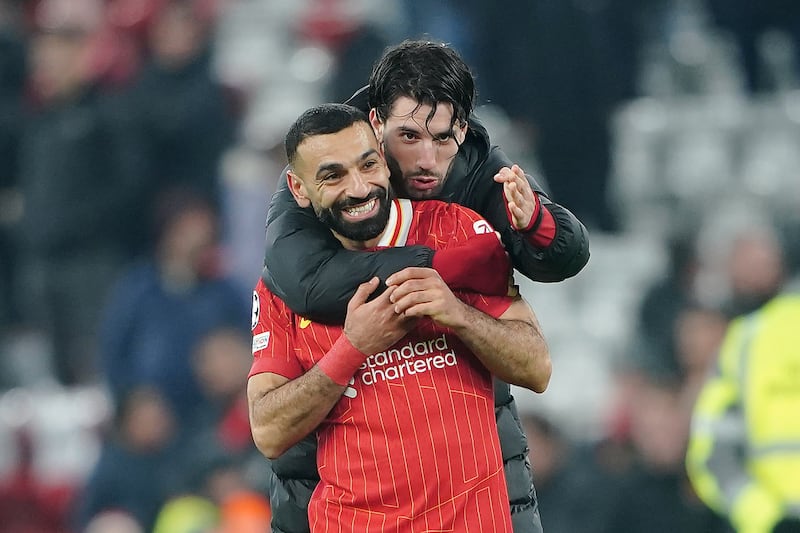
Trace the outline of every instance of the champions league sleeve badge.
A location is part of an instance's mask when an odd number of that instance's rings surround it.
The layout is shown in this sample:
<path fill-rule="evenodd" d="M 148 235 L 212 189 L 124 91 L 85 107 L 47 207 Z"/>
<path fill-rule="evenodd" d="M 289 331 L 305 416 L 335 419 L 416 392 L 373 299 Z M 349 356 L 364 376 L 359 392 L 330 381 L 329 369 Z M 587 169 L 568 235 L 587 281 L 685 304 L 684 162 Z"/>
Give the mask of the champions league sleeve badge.
<path fill-rule="evenodd" d="M 260 303 L 258 293 L 254 289 L 253 294 L 252 303 L 251 326 L 251 330 L 254 330 L 258 324 L 259 320 L 260 312 Z"/>

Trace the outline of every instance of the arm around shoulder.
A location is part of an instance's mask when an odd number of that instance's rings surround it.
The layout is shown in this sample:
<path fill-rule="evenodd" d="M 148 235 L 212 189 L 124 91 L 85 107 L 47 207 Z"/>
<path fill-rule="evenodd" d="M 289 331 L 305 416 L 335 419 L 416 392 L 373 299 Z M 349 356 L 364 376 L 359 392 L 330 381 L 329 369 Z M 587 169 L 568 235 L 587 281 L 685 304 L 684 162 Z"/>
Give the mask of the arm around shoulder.
<path fill-rule="evenodd" d="M 348 301 L 353 295 L 358 285 L 375 276 L 382 280 L 397 271 L 408 266 L 430 266 L 434 251 L 424 246 L 407 246 L 372 252 L 358 252 L 345 250 L 328 229 L 316 217 L 312 210 L 300 208 L 293 199 L 286 185 L 282 185 L 273 197 L 267 221 L 266 234 L 265 265 L 263 277 L 265 284 L 289 306 L 295 313 L 323 323 L 341 323 L 345 315 Z"/>

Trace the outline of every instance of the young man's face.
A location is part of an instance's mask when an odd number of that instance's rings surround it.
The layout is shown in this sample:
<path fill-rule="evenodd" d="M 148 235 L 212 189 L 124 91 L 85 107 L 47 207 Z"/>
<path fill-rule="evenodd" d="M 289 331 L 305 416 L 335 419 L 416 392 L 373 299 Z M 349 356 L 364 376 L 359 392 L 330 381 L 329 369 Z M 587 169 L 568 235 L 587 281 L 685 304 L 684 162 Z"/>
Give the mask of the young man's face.
<path fill-rule="evenodd" d="M 327 225 L 338 235 L 348 240 L 353 247 L 369 247 L 385 228 L 390 212 L 390 201 L 389 170 L 380 152 L 375 136 L 368 123 L 359 122 L 334 134 L 318 135 L 307 138 L 299 144 L 293 168 L 289 173 L 289 186 L 300 207 L 312 206 L 320 220 Z"/>
<path fill-rule="evenodd" d="M 428 117 L 432 109 L 430 105 L 420 104 L 415 100 L 402 95 L 395 101 L 385 122 L 379 120 L 373 109 L 369 115 L 377 136 L 383 140 L 386 159 L 392 172 L 392 183 L 399 196 L 420 199 L 436 197 L 441 191 L 460 145 L 464 140 L 467 124 L 451 126 L 453 108 L 451 103 L 439 103 L 432 118 L 428 122 Z"/>

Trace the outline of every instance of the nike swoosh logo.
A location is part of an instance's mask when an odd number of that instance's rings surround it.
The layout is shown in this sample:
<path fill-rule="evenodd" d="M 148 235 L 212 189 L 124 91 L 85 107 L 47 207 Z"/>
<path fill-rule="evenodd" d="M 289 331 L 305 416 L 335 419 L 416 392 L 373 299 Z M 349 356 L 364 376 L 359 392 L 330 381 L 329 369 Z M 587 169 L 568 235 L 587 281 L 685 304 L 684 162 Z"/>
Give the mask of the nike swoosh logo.
<path fill-rule="evenodd" d="M 308 327 L 312 322 L 312 321 L 306 318 L 303 318 L 301 317 L 299 325 L 301 329 L 304 329 Z"/>

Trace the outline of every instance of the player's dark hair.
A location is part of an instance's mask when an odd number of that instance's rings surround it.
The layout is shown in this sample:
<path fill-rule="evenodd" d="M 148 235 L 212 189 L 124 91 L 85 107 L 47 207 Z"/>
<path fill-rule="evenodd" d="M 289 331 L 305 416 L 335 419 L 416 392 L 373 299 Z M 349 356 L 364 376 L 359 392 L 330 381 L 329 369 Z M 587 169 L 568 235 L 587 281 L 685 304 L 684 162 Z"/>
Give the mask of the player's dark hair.
<path fill-rule="evenodd" d="M 346 104 L 332 103 L 324 103 L 311 108 L 302 113 L 289 129 L 284 143 L 287 159 L 290 165 L 294 163 L 299 145 L 304 139 L 312 136 L 336 133 L 349 127 L 358 122 L 363 122 L 369 125 L 369 120 L 366 114 L 357 108 Z"/>
<path fill-rule="evenodd" d="M 438 103 L 451 103 L 454 111 L 451 125 L 463 126 L 473 109 L 476 97 L 475 82 L 470 68 L 454 49 L 443 43 L 423 40 L 405 40 L 399 44 L 386 49 L 383 55 L 374 66 L 369 80 L 368 95 L 369 107 L 375 109 L 378 117 L 382 121 L 386 120 L 396 100 L 402 96 L 408 97 L 423 105 L 428 105 L 433 108 L 427 120 L 432 119 Z"/>

